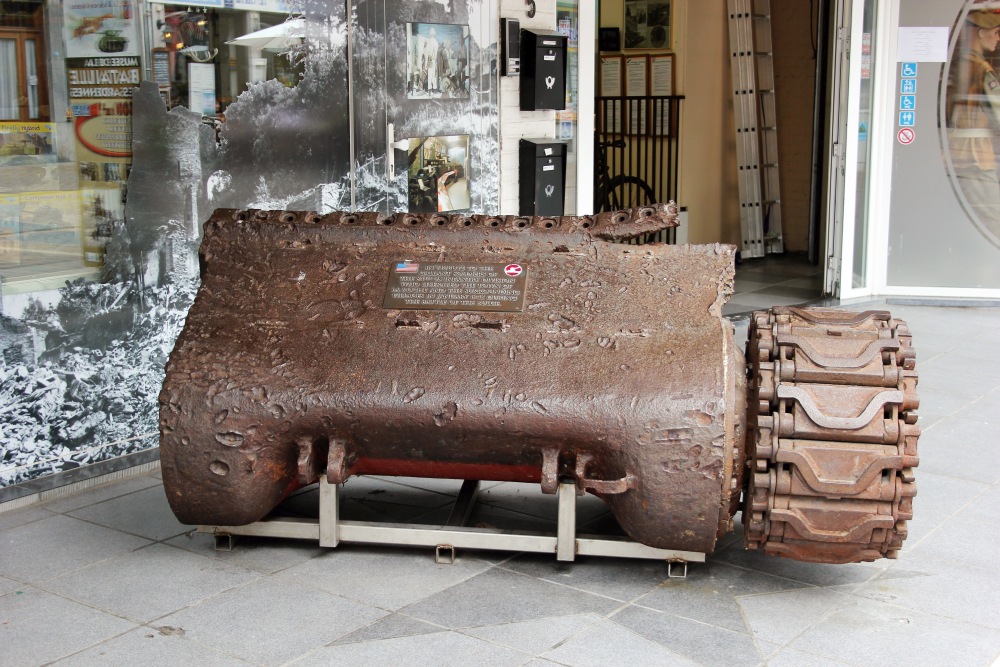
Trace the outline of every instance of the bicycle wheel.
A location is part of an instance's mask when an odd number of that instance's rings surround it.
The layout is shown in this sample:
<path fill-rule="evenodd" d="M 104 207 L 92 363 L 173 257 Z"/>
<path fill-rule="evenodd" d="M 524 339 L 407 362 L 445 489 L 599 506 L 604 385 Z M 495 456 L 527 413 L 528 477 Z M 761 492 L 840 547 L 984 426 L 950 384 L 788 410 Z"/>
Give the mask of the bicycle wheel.
<path fill-rule="evenodd" d="M 650 205 L 657 202 L 652 188 L 639 177 L 631 176 L 619 176 L 611 180 L 607 190 L 603 211 L 619 210 Z"/>

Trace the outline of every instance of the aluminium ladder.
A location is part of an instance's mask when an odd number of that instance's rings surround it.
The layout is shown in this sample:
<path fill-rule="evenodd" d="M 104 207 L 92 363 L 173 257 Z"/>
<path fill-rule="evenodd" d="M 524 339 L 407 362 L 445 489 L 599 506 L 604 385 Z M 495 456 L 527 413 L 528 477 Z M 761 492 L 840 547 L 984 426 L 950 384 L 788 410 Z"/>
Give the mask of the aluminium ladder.
<path fill-rule="evenodd" d="M 728 0 L 729 32 L 733 88 L 741 230 L 741 256 L 745 258 L 762 257 L 766 254 L 783 252 L 777 140 L 777 129 L 769 0 Z"/>

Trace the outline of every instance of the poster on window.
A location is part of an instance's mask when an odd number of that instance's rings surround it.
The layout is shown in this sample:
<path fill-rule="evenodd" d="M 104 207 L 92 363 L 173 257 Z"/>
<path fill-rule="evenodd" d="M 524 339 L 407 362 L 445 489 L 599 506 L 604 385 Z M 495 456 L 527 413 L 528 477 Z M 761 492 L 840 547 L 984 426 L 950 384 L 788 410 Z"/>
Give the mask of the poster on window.
<path fill-rule="evenodd" d="M 471 206 L 468 176 L 469 168 L 469 135 L 412 138 L 407 141 L 407 148 L 409 212 L 422 213 L 467 210 Z"/>
<path fill-rule="evenodd" d="M 0 122 L 0 166 L 14 166 L 56 162 L 57 157 L 54 150 L 53 137 L 53 124 L 36 122 Z"/>
<path fill-rule="evenodd" d="M 448 98 L 468 98 L 470 93 L 469 66 L 470 34 L 468 25 L 458 25 L 423 23 L 406 23 L 407 54 L 407 99 Z"/>
<path fill-rule="evenodd" d="M 64 37 L 66 48 L 66 57 L 71 58 L 113 56 L 135 56 L 139 54 L 139 45 L 137 35 L 137 16 L 131 0 L 66 0 L 63 5 Z"/>

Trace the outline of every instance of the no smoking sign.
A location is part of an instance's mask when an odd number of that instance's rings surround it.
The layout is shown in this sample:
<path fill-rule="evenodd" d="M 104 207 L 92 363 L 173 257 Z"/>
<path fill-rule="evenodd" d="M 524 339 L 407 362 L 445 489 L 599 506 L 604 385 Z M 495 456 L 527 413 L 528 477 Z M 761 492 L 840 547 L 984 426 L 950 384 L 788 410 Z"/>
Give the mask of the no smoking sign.
<path fill-rule="evenodd" d="M 915 134 L 912 128 L 906 127 L 902 127 L 897 133 L 897 139 L 901 145 L 908 145 L 912 143 L 915 138 Z"/>

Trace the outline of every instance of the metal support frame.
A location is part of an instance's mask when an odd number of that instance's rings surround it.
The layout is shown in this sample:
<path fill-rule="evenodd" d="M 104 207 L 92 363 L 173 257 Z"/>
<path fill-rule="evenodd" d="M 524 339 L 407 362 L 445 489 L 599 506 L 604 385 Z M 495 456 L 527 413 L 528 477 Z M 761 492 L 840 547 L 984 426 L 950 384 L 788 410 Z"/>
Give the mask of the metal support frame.
<path fill-rule="evenodd" d="M 273 517 L 243 526 L 198 526 L 197 531 L 215 536 L 216 550 L 231 550 L 236 536 L 270 537 L 313 540 L 323 547 L 335 547 L 343 543 L 354 543 L 434 547 L 436 562 L 453 562 L 458 548 L 555 554 L 558 561 L 572 562 L 578 556 L 608 556 L 612 557 L 663 560 L 669 562 L 668 573 L 670 577 L 686 577 L 687 562 L 705 562 L 705 553 L 649 547 L 625 538 L 606 536 L 576 535 L 576 485 L 569 482 L 560 483 L 558 490 L 558 522 L 556 534 L 517 532 L 498 529 L 464 527 L 473 510 L 479 485 L 475 480 L 464 482 L 447 523 L 439 526 L 339 520 L 339 485 L 331 485 L 323 476 L 319 485 L 319 518 Z"/>

